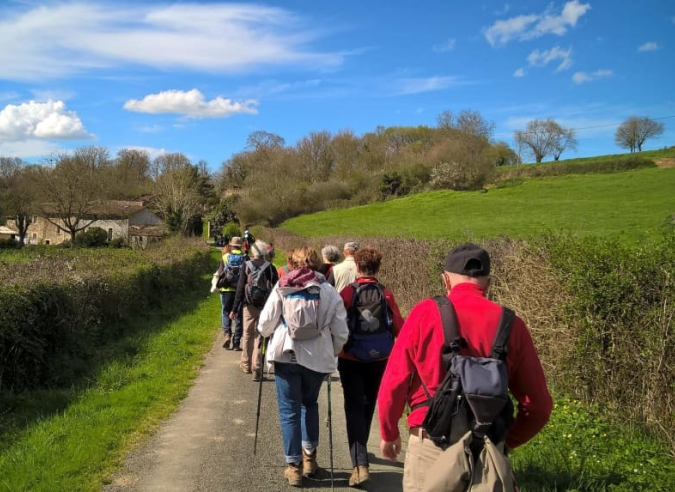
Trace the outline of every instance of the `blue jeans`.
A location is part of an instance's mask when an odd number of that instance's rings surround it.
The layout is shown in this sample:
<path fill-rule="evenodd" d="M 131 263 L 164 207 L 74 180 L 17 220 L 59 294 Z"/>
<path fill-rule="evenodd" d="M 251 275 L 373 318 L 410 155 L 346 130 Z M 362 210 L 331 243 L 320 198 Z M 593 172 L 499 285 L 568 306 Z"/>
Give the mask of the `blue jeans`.
<path fill-rule="evenodd" d="M 275 378 L 286 464 L 302 462 L 302 448 L 311 449 L 318 447 L 319 437 L 319 431 L 318 398 L 321 385 L 327 374 L 318 373 L 298 364 L 275 363 Z"/>
<path fill-rule="evenodd" d="M 229 314 L 232 310 L 234 303 L 235 291 L 220 291 L 221 303 L 221 321 L 223 330 L 225 334 L 232 334 L 231 325 L 232 321 L 229 317 Z M 243 333 L 242 314 L 240 310 L 235 319 L 235 328 L 233 336 L 233 346 L 239 346 Z"/>

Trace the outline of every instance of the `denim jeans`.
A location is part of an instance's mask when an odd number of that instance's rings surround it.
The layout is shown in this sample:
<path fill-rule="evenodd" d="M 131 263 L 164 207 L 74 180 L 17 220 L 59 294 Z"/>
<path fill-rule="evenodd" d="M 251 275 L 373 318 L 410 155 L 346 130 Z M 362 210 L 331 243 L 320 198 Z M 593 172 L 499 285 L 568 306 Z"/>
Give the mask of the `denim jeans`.
<path fill-rule="evenodd" d="M 319 437 L 319 431 L 318 398 L 321 385 L 327 374 L 318 373 L 298 364 L 275 363 L 275 375 L 277 395 L 286 463 L 297 463 L 302 461 L 302 449 L 312 449 L 318 447 Z"/>
<path fill-rule="evenodd" d="M 221 321 L 223 330 L 225 334 L 232 334 L 231 326 L 232 320 L 230 320 L 229 315 L 234 305 L 235 291 L 220 291 L 221 301 Z M 233 345 L 239 347 L 243 332 L 242 315 L 240 310 L 235 319 L 235 328 L 233 336 Z"/>
<path fill-rule="evenodd" d="M 338 369 L 343 390 L 347 434 L 352 464 L 355 467 L 359 465 L 368 466 L 367 446 L 379 388 L 388 360 L 383 360 L 368 362 L 353 361 L 345 358 L 338 358 Z"/>

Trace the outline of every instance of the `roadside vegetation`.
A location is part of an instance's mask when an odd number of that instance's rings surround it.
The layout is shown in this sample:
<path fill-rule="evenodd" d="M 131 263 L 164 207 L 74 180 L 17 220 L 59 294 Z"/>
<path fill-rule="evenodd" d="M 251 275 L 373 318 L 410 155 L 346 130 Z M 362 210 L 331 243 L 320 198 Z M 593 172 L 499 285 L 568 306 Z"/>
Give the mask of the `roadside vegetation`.
<path fill-rule="evenodd" d="M 528 323 L 557 403 L 550 426 L 533 442 L 514 452 L 514 462 L 523 491 L 592 491 L 675 490 L 675 444 L 671 431 L 675 426 L 675 292 L 675 228 L 663 225 L 648 232 L 645 241 L 626 243 L 615 237 L 580 237 L 567 234 L 544 235 L 521 241 L 501 236 L 480 241 L 493 255 L 493 284 L 489 293 L 492 299 L 514 309 Z M 326 244 L 343 244 L 350 239 L 378 249 L 385 254 L 379 280 L 393 291 L 404 314 L 421 299 L 442 293 L 441 276 L 444 255 L 454 244 L 477 239 L 460 234 L 433 240 L 401 236 L 396 237 L 343 235 L 319 236 L 326 228 L 317 220 L 306 238 L 279 230 L 271 230 L 276 246 L 284 250 L 307 242 L 318 248 Z M 402 228 L 407 221 L 399 216 L 398 223 Z"/>
<path fill-rule="evenodd" d="M 172 294 L 167 292 L 163 301 L 147 310 L 138 312 L 124 323 L 123 336 L 100 347 L 95 357 L 88 359 L 80 378 L 66 385 L 0 392 L 0 406 L 4 409 L 0 416 L 0 490 L 13 491 L 98 490 L 134 444 L 153 430 L 157 423 L 169 416 L 185 395 L 216 335 L 219 304 L 214 296 L 208 297 L 210 269 L 197 274 L 200 283 L 197 288 Z M 215 266 L 216 253 L 210 258 Z"/>

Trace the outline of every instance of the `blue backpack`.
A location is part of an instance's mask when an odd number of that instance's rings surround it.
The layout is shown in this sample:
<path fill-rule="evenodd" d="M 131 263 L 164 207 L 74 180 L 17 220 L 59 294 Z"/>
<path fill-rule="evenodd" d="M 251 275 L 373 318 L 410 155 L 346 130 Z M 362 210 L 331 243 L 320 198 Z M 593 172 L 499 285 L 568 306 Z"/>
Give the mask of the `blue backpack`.
<path fill-rule="evenodd" d="M 225 263 L 223 266 L 223 270 L 218 280 L 217 288 L 236 288 L 238 283 L 241 270 L 244 260 L 244 255 L 242 254 L 229 253 Z"/>
<path fill-rule="evenodd" d="M 383 287 L 377 283 L 362 284 L 354 283 L 350 285 L 354 290 L 351 304 L 348 314 L 348 324 L 350 336 L 345 348 L 345 352 L 362 361 L 371 361 L 385 358 L 389 356 L 393 347 L 394 339 L 391 331 L 392 321 L 389 314 Z"/>

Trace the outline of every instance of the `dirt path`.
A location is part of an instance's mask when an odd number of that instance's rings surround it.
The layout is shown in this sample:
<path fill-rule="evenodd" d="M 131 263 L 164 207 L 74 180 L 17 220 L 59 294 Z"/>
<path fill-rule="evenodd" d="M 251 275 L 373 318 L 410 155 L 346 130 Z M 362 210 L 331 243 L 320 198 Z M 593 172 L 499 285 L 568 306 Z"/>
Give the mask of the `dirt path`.
<path fill-rule="evenodd" d="M 205 365 L 190 392 L 179 409 L 144 446 L 130 453 L 123 470 L 113 478 L 113 482 L 104 488 L 105 492 L 154 491 L 170 492 L 207 491 L 229 491 L 233 492 L 297 490 L 284 481 L 282 474 L 285 467 L 273 375 L 264 382 L 257 454 L 253 457 L 253 449 L 258 387 L 251 379 L 251 375 L 242 373 L 238 368 L 240 353 L 223 350 L 218 339 L 206 359 Z M 351 470 L 344 418 L 342 390 L 338 379 L 334 376 L 331 391 L 332 405 L 335 491 L 354 490 L 346 485 Z M 363 490 L 395 492 L 401 491 L 402 463 L 393 464 L 380 459 L 378 423 L 374 421 L 369 443 L 371 454 L 371 482 Z M 325 468 L 315 480 L 304 480 L 303 490 L 330 490 L 328 428 L 322 425 L 318 459 L 320 467 Z M 327 395 L 324 383 L 320 398 L 320 416 L 323 422 L 327 415 Z"/>

